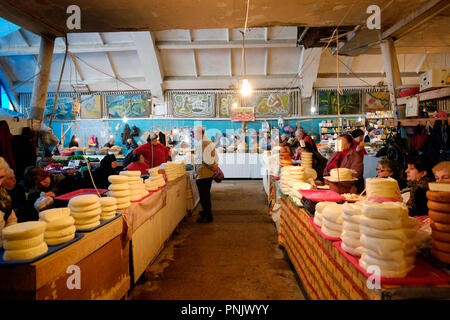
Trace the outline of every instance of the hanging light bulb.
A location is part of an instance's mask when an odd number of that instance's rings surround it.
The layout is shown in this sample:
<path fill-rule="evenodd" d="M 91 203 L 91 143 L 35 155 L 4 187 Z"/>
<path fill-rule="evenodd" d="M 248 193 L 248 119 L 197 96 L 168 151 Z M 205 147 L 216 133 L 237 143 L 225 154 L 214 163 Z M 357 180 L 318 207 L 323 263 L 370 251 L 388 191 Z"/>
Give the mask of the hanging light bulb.
<path fill-rule="evenodd" d="M 252 93 L 252 89 L 249 82 L 248 83 L 248 79 L 244 78 L 242 81 L 241 91 L 241 95 L 246 96 L 250 95 Z"/>
<path fill-rule="evenodd" d="M 125 122 L 125 124 L 128 120 L 128 119 L 125 115 L 123 118 L 123 122 Z"/>

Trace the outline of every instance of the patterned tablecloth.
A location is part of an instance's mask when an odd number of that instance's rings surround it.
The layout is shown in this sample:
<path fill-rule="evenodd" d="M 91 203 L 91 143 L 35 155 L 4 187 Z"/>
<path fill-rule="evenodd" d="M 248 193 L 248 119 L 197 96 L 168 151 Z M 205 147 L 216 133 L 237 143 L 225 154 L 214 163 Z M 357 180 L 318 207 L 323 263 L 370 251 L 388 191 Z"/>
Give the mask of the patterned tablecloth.
<path fill-rule="evenodd" d="M 281 195 L 281 212 L 279 234 L 279 242 L 285 249 L 300 279 L 305 290 L 310 298 L 315 300 L 332 299 L 344 300 L 401 299 L 426 298 L 450 298 L 450 281 L 442 283 L 434 286 L 428 285 L 407 285 L 382 284 L 380 289 L 368 289 L 368 278 L 345 256 L 341 253 L 335 245 L 335 241 L 324 239 L 313 226 L 310 220 L 311 216 L 302 208 L 297 207 L 288 197 Z"/>

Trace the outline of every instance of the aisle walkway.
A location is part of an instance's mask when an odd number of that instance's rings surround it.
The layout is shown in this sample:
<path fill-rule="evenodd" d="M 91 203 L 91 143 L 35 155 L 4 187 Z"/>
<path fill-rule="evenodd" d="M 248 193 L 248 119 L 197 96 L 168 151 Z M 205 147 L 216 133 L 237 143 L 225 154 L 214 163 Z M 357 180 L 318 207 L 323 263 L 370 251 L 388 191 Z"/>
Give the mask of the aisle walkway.
<path fill-rule="evenodd" d="M 261 181 L 244 181 L 225 181 L 220 184 L 214 183 L 212 190 L 214 223 L 202 224 L 195 223 L 198 213 L 186 218 L 179 227 L 157 259 L 146 271 L 130 294 L 128 299 L 159 299 L 164 300 L 181 299 L 216 300 L 247 299 L 304 299 L 301 291 L 287 261 L 283 259 L 283 252 L 278 248 L 276 227 L 267 213 L 267 202 Z"/>

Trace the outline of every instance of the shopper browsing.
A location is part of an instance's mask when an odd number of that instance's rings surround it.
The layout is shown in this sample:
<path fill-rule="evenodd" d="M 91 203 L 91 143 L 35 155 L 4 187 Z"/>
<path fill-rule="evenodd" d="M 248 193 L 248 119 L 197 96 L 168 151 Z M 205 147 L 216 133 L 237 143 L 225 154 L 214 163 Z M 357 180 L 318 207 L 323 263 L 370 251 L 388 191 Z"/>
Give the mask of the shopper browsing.
<path fill-rule="evenodd" d="M 299 146 L 299 145 L 302 146 L 301 141 L 302 139 L 304 142 L 305 146 L 306 146 L 313 149 L 313 150 L 318 151 L 317 147 L 315 143 L 309 135 L 308 136 L 304 129 L 300 127 L 296 130 L 295 134 L 297 141 L 296 145 Z"/>
<path fill-rule="evenodd" d="M 435 177 L 436 181 L 437 182 L 446 183 L 450 183 L 450 161 L 442 161 L 433 167 L 432 171 Z"/>
<path fill-rule="evenodd" d="M 360 129 L 356 129 L 352 131 L 351 134 L 355 142 L 353 146 L 354 150 L 357 152 L 358 152 L 362 159 L 364 159 L 364 155 L 368 154 L 367 153 L 367 151 L 365 150 L 363 141 L 364 137 L 364 132 Z"/>

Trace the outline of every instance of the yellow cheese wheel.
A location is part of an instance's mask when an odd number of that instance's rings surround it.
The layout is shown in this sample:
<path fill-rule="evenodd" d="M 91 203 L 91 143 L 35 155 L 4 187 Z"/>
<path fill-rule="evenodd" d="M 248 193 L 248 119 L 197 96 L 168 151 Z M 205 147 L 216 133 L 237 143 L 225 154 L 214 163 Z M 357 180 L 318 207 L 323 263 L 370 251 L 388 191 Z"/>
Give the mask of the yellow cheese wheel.
<path fill-rule="evenodd" d="M 46 227 L 46 223 L 41 221 L 29 221 L 25 222 L 19 223 L 6 227 L 2 231 L 2 238 L 5 240 L 20 240 L 32 238 L 40 234 L 44 233 Z"/>
<path fill-rule="evenodd" d="M 47 244 L 48 245 L 53 246 L 65 243 L 75 238 L 75 233 L 73 233 L 66 236 L 57 238 L 48 238 L 45 240 Z"/>
<path fill-rule="evenodd" d="M 428 208 L 431 210 L 440 212 L 445 213 L 450 213 L 450 205 L 447 203 L 438 202 L 430 200 L 427 203 Z"/>
<path fill-rule="evenodd" d="M 48 209 L 40 212 L 39 214 L 39 218 L 43 220 L 45 221 L 43 222 L 50 222 L 53 220 L 58 219 L 62 216 L 69 216 L 70 214 L 70 208 L 66 207 L 64 208 L 58 208 Z"/>
<path fill-rule="evenodd" d="M 108 181 L 113 184 L 119 184 L 128 183 L 128 177 L 123 175 L 111 175 L 108 177 Z"/>
<path fill-rule="evenodd" d="M 99 201 L 102 207 L 103 208 L 107 206 L 112 206 L 117 204 L 117 200 L 113 197 L 101 197 Z"/>
<path fill-rule="evenodd" d="M 93 228 L 99 225 L 100 225 L 100 221 L 97 221 L 97 222 L 90 224 L 85 224 L 75 225 L 77 230 L 84 230 Z"/>
<path fill-rule="evenodd" d="M 92 224 L 100 220 L 100 215 L 95 215 L 97 216 L 92 217 L 76 219 L 75 221 L 75 225 L 88 224 Z"/>
<path fill-rule="evenodd" d="M 101 219 L 99 220 L 103 221 L 110 220 L 114 218 L 116 216 L 115 213 L 111 215 L 109 215 L 101 216 Z"/>
<path fill-rule="evenodd" d="M 110 206 L 105 206 L 101 208 L 102 210 L 102 215 L 105 212 L 111 211 L 115 211 L 117 208 L 117 204 Z"/>
<path fill-rule="evenodd" d="M 51 231 L 63 229 L 71 226 L 75 223 L 74 218 L 71 216 L 63 216 L 58 219 L 56 219 L 48 223 L 47 222 L 46 231 Z"/>
<path fill-rule="evenodd" d="M 6 250 L 21 250 L 26 249 L 33 248 L 39 245 L 43 242 L 44 242 L 44 235 L 43 233 L 29 239 L 19 240 L 4 240 L 3 243 L 3 248 Z"/>
<path fill-rule="evenodd" d="M 114 191 L 118 191 L 129 190 L 129 187 L 128 182 L 126 183 L 114 184 L 110 184 L 108 188 L 108 190 Z"/>
<path fill-rule="evenodd" d="M 71 211 L 80 212 L 85 212 L 94 210 L 100 208 L 101 206 L 99 202 L 96 202 L 96 203 L 86 206 L 77 206 L 77 207 L 69 205 L 69 207 Z"/>
<path fill-rule="evenodd" d="M 431 252 L 432 255 L 436 257 L 439 261 L 449 264 L 450 264 L 450 253 L 448 253 L 441 251 L 434 247 L 432 247 Z"/>
<path fill-rule="evenodd" d="M 76 212 L 72 211 L 71 215 L 77 220 L 78 219 L 86 219 L 94 217 L 100 215 L 102 211 L 101 212 L 101 208 L 99 208 L 94 210 L 85 212 Z"/>
<path fill-rule="evenodd" d="M 127 203 L 118 204 L 117 209 L 119 209 L 119 210 L 128 208 L 131 204 L 131 202 L 125 202 Z"/>
<path fill-rule="evenodd" d="M 121 191 L 112 191 L 108 192 L 109 196 L 112 197 L 116 198 L 116 202 L 117 202 L 117 198 L 128 196 L 131 194 L 130 190 L 125 190 Z"/>
<path fill-rule="evenodd" d="M 116 198 L 117 200 L 117 205 L 119 208 L 119 205 L 130 202 L 130 197 L 128 196 L 124 196 L 126 197 L 120 197 Z"/>
<path fill-rule="evenodd" d="M 58 230 L 54 231 L 46 231 L 45 234 L 45 239 L 52 238 L 58 238 L 67 236 L 76 232 L 76 229 L 74 225 Z"/>
<path fill-rule="evenodd" d="M 83 195 L 77 196 L 68 201 L 69 207 L 79 208 L 80 207 L 85 207 L 96 203 L 99 201 L 99 197 L 97 195 L 93 194 L 86 194 L 88 195 Z"/>
<path fill-rule="evenodd" d="M 27 260 L 32 259 L 44 254 L 48 251 L 48 247 L 46 243 L 42 241 L 42 243 L 35 247 L 27 249 L 19 250 L 6 250 L 4 253 L 3 259 L 6 261 L 16 261 Z"/>
<path fill-rule="evenodd" d="M 428 215 L 432 221 L 437 222 L 444 224 L 450 224 L 450 214 L 446 213 L 439 212 L 431 210 L 429 210 Z"/>
<path fill-rule="evenodd" d="M 449 233 L 450 231 L 450 224 L 445 224 L 437 222 L 432 221 L 431 223 L 431 227 L 436 230 L 438 231 L 447 232 Z"/>
<path fill-rule="evenodd" d="M 102 215 L 101 213 L 100 217 L 107 216 L 115 215 L 116 214 L 116 210 L 112 210 L 114 211 L 106 211 L 102 212 Z"/>
<path fill-rule="evenodd" d="M 432 246 L 440 251 L 448 253 L 450 253 L 450 242 L 445 242 L 434 239 L 432 241 Z"/>

